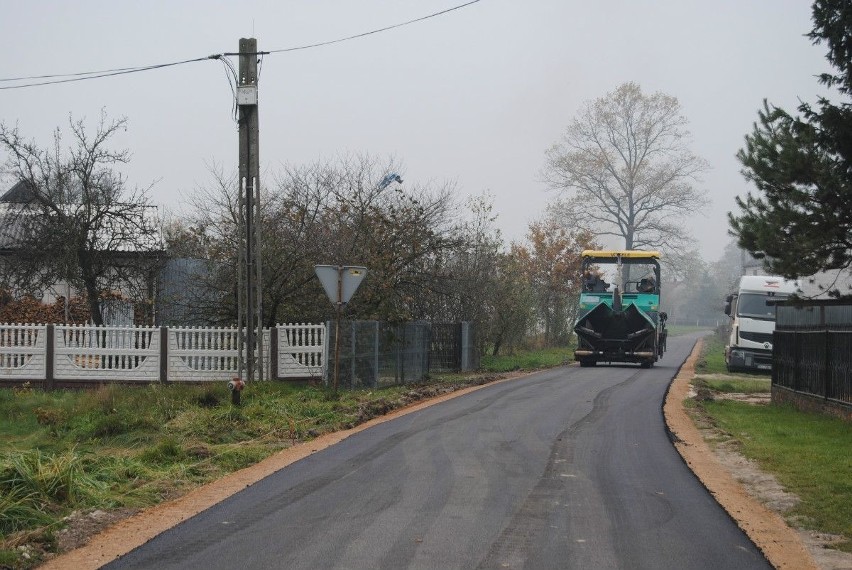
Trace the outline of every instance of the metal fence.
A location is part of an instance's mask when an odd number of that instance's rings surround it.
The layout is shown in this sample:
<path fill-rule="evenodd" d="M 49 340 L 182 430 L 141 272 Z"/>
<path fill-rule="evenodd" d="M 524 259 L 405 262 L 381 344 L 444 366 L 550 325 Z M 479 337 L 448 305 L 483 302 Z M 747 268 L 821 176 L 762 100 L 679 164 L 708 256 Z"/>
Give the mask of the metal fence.
<path fill-rule="evenodd" d="M 463 371 L 479 369 L 480 364 L 479 352 L 476 345 L 473 325 L 469 322 L 462 322 L 458 323 L 432 323 L 429 349 L 430 361 L 430 371 Z"/>
<path fill-rule="evenodd" d="M 776 327 L 773 336 L 773 369 L 772 380 L 773 386 L 817 397 L 846 406 L 852 406 L 852 305 L 814 302 L 803 305 L 778 305 Z"/>
<path fill-rule="evenodd" d="M 336 345 L 335 336 L 335 322 L 328 323 L 328 361 L 334 363 L 336 346 L 339 353 L 339 361 L 336 368 L 331 363 L 326 370 L 326 382 L 331 385 L 335 383 L 340 388 L 382 387 L 423 382 L 431 372 L 452 370 L 457 371 L 478 369 L 479 361 L 475 347 L 473 327 L 468 323 L 436 324 L 425 322 L 415 322 L 392 324 L 375 321 L 341 321 L 340 326 L 340 343 Z"/>

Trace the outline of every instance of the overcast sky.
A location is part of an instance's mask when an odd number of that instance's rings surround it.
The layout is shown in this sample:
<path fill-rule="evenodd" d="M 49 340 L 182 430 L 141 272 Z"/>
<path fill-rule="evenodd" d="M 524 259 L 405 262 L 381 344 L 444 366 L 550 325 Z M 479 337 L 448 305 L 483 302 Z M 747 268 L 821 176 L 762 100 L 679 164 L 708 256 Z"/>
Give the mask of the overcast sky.
<path fill-rule="evenodd" d="M 422 22 L 339 44 L 265 56 L 260 77 L 261 170 L 274 173 L 284 164 L 305 164 L 353 151 L 398 158 L 404 165 L 404 179 L 421 182 L 455 181 L 462 196 L 490 191 L 505 240 L 522 240 L 529 222 L 541 217 L 547 202 L 555 197 L 540 180 L 545 153 L 585 102 L 605 95 L 624 82 L 635 81 L 648 93 L 660 91 L 678 98 L 693 135 L 692 149 L 712 165 L 699 186 L 713 202 L 706 215 L 689 220 L 707 261 L 717 260 L 728 240 L 726 213 L 734 207 L 733 197 L 749 190 L 735 157 L 765 98 L 789 110 L 823 92 L 813 76 L 828 69 L 824 46 L 813 46 L 804 34 L 811 30 L 810 3 L 803 0 L 484 0 Z M 0 75 L 2 79 L 157 64 L 238 51 L 239 37 L 255 37 L 262 52 L 337 39 L 410 20 L 462 4 L 466 0 L 400 0 L 158 1 L 0 1 Z M 218 163 L 228 172 L 236 171 L 237 133 L 232 113 L 232 96 L 221 62 L 205 61 L 153 71 L 59 85 L 0 90 L 0 120 L 43 145 L 50 145 L 53 128 L 67 126 L 69 113 L 95 124 L 102 107 L 111 117 L 128 117 L 129 129 L 117 143 L 133 152 L 133 160 L 126 172 L 134 186 L 155 183 L 151 196 L 157 204 L 176 210 L 187 193 L 211 180 L 208 164 Z"/>

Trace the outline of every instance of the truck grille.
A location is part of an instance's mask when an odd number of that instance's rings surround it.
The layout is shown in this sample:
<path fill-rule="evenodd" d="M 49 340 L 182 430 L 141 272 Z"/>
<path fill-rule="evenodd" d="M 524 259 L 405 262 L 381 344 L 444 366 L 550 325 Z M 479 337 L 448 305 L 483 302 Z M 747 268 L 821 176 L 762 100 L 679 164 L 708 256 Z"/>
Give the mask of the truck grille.
<path fill-rule="evenodd" d="M 761 333 L 744 331 L 740 331 L 739 335 L 741 339 L 759 343 L 772 343 L 773 337 L 772 333 Z"/>

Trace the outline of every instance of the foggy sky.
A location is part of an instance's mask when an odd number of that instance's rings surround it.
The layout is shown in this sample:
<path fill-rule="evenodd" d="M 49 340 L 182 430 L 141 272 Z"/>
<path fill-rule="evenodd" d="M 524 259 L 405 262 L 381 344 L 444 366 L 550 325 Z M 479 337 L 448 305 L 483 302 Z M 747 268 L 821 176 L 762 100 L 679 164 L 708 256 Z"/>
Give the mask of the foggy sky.
<path fill-rule="evenodd" d="M 699 186 L 713 202 L 707 214 L 688 221 L 708 262 L 718 258 L 728 240 L 725 213 L 734 208 L 733 197 L 749 190 L 734 158 L 765 99 L 789 110 L 824 93 L 814 76 L 828 70 L 824 46 L 813 46 L 804 35 L 811 29 L 810 3 L 803 0 L 608 0 L 483 0 L 468 7 L 412 25 L 334 45 L 265 56 L 261 69 L 259 93 L 261 171 L 272 175 L 285 164 L 305 164 L 351 152 L 398 158 L 404 166 L 404 179 L 423 183 L 455 181 L 462 196 L 491 192 L 505 241 L 522 239 L 530 222 L 540 218 L 553 195 L 540 179 L 545 153 L 586 101 L 601 97 L 626 81 L 636 81 L 646 93 L 660 91 L 678 98 L 693 137 L 692 150 L 712 165 Z M 262 52 L 336 39 L 399 23 L 462 4 L 464 0 L 412 0 L 160 1 L 132 2 L 79 0 L 74 2 L 0 0 L 0 78 L 77 72 L 164 63 L 237 51 L 239 37 L 256 37 Z M 237 131 L 232 112 L 232 96 L 222 64 L 213 60 L 117 77 L 16 90 L 0 90 L 0 120 L 47 147 L 57 126 L 67 127 L 69 114 L 94 126 L 102 108 L 112 117 L 127 117 L 130 127 L 115 143 L 133 153 L 127 172 L 131 185 L 152 186 L 153 202 L 178 211 L 184 195 L 211 181 L 209 166 L 217 163 L 227 172 L 236 171 Z"/>

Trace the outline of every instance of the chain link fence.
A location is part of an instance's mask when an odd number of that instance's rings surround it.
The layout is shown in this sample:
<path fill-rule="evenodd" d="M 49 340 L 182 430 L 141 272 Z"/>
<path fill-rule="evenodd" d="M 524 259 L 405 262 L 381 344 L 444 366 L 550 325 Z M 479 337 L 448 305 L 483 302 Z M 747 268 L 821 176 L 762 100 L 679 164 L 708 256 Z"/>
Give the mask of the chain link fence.
<path fill-rule="evenodd" d="M 375 388 L 423 382 L 431 372 L 473 370 L 479 367 L 479 359 L 472 325 L 468 323 L 443 323 L 413 322 L 394 324 L 376 321 L 341 321 L 339 325 L 339 344 L 335 336 L 338 329 L 334 321 L 328 323 L 329 336 L 327 346 L 326 385 L 335 385 L 340 389 Z"/>

